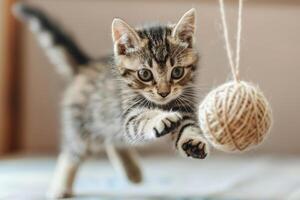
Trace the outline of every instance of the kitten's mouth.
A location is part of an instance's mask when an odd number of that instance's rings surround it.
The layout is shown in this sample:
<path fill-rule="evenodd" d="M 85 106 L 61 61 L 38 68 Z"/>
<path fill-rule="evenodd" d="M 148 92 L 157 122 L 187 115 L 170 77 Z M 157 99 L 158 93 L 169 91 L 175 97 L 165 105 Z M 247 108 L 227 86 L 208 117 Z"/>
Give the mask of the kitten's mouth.
<path fill-rule="evenodd" d="M 157 97 L 150 97 L 146 95 L 145 96 L 147 100 L 159 105 L 163 105 L 168 103 L 172 101 L 178 97 L 179 96 L 181 95 L 174 95 L 165 97 L 161 97 L 155 98 Z"/>
<path fill-rule="evenodd" d="M 157 104 L 165 104 L 169 103 L 172 99 L 173 98 L 162 98 L 158 99 L 152 99 L 153 102 Z"/>

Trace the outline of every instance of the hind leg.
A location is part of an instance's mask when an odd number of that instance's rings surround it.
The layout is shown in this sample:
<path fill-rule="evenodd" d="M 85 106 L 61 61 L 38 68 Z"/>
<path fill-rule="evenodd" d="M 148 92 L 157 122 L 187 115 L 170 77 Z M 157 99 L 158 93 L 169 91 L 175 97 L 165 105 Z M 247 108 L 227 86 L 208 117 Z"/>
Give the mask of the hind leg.
<path fill-rule="evenodd" d="M 75 156 L 68 152 L 61 152 L 59 156 L 57 162 L 56 168 L 54 174 L 54 176 L 48 193 L 47 196 L 52 199 L 57 199 L 71 197 L 73 190 L 72 192 L 73 183 L 74 181 L 79 167 L 83 161 L 83 157 L 79 156 Z"/>
<path fill-rule="evenodd" d="M 84 129 L 83 112 L 83 107 L 84 99 L 79 95 L 77 96 L 66 96 L 63 102 L 62 113 L 62 138 L 61 147 L 62 149 L 60 154 L 58 157 L 56 166 L 55 170 L 50 187 L 50 189 L 47 196 L 54 199 L 69 197 L 72 195 L 72 187 L 78 170 L 87 155 L 89 143 L 88 139 L 88 132 Z"/>
<path fill-rule="evenodd" d="M 133 183 L 140 183 L 142 180 L 142 173 L 136 159 L 136 152 L 132 149 L 121 147 L 117 147 L 111 144 L 107 145 L 106 146 L 106 150 L 109 158 L 113 165 L 115 169 L 123 174 L 127 177 L 127 179 Z"/>

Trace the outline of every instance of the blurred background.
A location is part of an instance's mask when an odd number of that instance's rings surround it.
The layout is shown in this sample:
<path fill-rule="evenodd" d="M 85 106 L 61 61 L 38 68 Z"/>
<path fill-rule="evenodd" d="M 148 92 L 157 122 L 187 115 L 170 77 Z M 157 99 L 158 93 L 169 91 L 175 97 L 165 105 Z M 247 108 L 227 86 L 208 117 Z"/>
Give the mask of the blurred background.
<path fill-rule="evenodd" d="M 299 143 L 300 137 L 299 129 L 300 99 L 299 89 L 300 67 L 300 22 L 300 1 L 257 1 L 253 0 L 245 2 L 242 39 L 241 64 L 242 75 L 245 79 L 259 84 L 270 101 L 273 108 L 275 122 L 269 139 L 259 150 L 270 153 L 300 153 L 300 147 Z M 86 1 L 74 0 L 31 0 L 29 2 L 44 9 L 50 15 L 61 23 L 65 28 L 73 34 L 84 49 L 92 56 L 97 57 L 112 54 L 112 45 L 110 28 L 112 20 L 115 16 L 125 19 L 130 25 L 138 25 L 146 22 L 157 21 L 164 23 L 171 22 L 177 22 L 183 13 L 192 7 L 196 7 L 198 20 L 197 25 L 197 46 L 201 54 L 201 88 L 204 94 L 214 87 L 228 79 L 230 74 L 222 34 L 218 5 L 216 1 L 177 1 L 137 1 L 133 0 L 121 1 L 90 0 Z M 56 73 L 46 57 L 37 44 L 34 37 L 26 28 L 18 27 L 18 58 L 15 54 L 13 58 L 19 65 L 14 73 L 18 74 L 18 100 L 18 122 L 13 124 L 19 127 L 16 147 L 22 151 L 31 152 L 56 152 L 59 138 L 59 104 L 64 84 Z M 235 1 L 227 1 L 228 18 L 231 36 L 235 36 L 236 13 L 236 6 Z M 6 40 L 3 36 L 3 31 L 1 31 L 1 40 Z M 1 70 L 13 70 L 7 69 L 1 64 Z M 10 29 L 2 25 L 1 30 Z M 0 52 L 1 56 L 10 52 Z"/>
<path fill-rule="evenodd" d="M 274 123 L 271 133 L 265 143 L 255 150 L 245 154 L 232 157 L 242 157 L 247 154 L 252 155 L 274 156 L 280 158 L 295 157 L 297 164 L 300 151 L 300 134 L 299 129 L 300 107 L 300 0 L 247 0 L 244 7 L 241 60 L 241 74 L 244 79 L 259 84 L 272 105 L 274 116 Z M 14 153 L 53 155 L 59 150 L 59 105 L 64 86 L 63 82 L 37 44 L 34 37 L 27 28 L 19 25 L 9 13 L 9 6 L 13 1 L 0 0 L 0 137 L 0 153 L 5 156 Z M 116 0 L 112 1 L 106 0 L 28 0 L 29 3 L 42 8 L 50 15 L 61 23 L 67 30 L 73 34 L 84 50 L 94 57 L 112 54 L 111 23 L 114 17 L 120 17 L 132 25 L 136 25 L 154 21 L 163 23 L 172 22 L 177 22 L 183 13 L 193 7 L 197 9 L 197 46 L 201 55 L 201 78 L 199 86 L 203 92 L 203 96 L 212 88 L 229 79 L 230 72 L 225 52 L 218 4 L 217 0 L 176 0 L 172 1 L 164 0 Z M 234 36 L 236 32 L 237 0 L 227 0 L 226 5 L 230 36 Z M 155 154 L 163 152 L 169 153 L 170 149 L 161 144 L 154 144 L 146 148 L 146 152 Z M 294 186 L 300 186 L 300 182 L 298 178 Z M 221 152 L 221 159 L 227 155 Z M 300 178 L 293 173 L 293 177 Z M 231 37 L 233 43 L 235 38 Z"/>

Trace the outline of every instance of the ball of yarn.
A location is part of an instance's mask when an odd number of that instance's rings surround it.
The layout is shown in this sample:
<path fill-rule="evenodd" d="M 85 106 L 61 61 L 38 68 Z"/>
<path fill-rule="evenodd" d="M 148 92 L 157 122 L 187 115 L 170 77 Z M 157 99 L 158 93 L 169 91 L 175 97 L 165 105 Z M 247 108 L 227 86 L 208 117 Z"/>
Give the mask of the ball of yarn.
<path fill-rule="evenodd" d="M 199 106 L 199 118 L 200 126 L 206 137 L 212 144 L 216 148 L 228 152 L 248 150 L 262 142 L 268 133 L 272 123 L 272 113 L 268 102 L 259 88 L 250 83 L 242 81 L 238 82 L 232 81 L 222 85 L 210 92 Z"/>

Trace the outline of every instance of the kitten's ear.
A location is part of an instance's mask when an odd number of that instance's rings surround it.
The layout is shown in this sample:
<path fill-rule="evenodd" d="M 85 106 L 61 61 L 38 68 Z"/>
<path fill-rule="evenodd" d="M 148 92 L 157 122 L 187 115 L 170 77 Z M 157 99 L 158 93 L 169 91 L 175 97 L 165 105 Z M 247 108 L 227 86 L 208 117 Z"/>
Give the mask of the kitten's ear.
<path fill-rule="evenodd" d="M 192 46 L 195 32 L 196 16 L 196 11 L 193 7 L 192 9 L 188 11 L 183 15 L 179 21 L 175 26 L 172 32 L 172 36 L 179 39 L 180 40 L 188 43 L 190 47 Z"/>
<path fill-rule="evenodd" d="M 115 18 L 112 23 L 112 36 L 114 44 L 115 52 L 119 55 L 126 55 L 126 53 L 131 52 L 135 50 L 139 47 L 140 43 L 140 38 L 134 29 L 130 27 L 127 23 L 122 20 L 118 18 Z"/>

